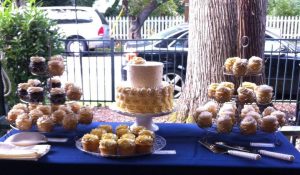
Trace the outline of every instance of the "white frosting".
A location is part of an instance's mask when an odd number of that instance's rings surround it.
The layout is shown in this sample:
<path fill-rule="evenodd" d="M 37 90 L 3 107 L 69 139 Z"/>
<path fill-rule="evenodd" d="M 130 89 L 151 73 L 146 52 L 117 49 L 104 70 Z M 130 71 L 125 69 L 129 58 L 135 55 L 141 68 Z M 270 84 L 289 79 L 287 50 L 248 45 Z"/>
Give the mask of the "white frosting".
<path fill-rule="evenodd" d="M 143 64 L 128 64 L 127 67 L 127 71 L 128 83 L 134 88 L 151 88 L 162 87 L 163 64 L 159 62 L 147 62 Z"/>

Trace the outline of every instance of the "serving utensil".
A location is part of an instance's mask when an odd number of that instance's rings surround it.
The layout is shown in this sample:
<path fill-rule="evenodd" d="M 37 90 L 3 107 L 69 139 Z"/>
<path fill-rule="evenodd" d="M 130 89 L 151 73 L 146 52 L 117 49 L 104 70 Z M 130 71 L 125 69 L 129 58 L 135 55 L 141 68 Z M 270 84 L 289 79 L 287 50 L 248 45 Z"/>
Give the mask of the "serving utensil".
<path fill-rule="evenodd" d="M 259 149 L 250 149 L 245 147 L 239 146 L 237 146 L 229 145 L 223 142 L 216 142 L 215 144 L 216 146 L 221 148 L 235 150 L 244 152 L 253 153 L 258 153 L 262 155 L 278 159 L 292 162 L 296 158 L 293 155 L 280 153 L 276 152 L 270 151 Z"/>
<path fill-rule="evenodd" d="M 6 143 L 10 143 L 17 146 L 26 146 L 35 145 L 43 143 L 52 142 L 61 142 L 59 143 L 67 142 L 68 139 L 66 138 L 48 138 L 44 135 L 40 133 L 36 132 L 22 132 L 15 134 L 8 137 L 4 142 Z"/>
<path fill-rule="evenodd" d="M 261 159 L 261 156 L 259 154 L 251 153 L 243 151 L 234 150 L 228 149 L 224 149 L 220 147 L 219 147 L 214 144 L 199 140 L 198 142 L 204 147 L 211 151 L 211 152 L 219 154 L 228 154 L 230 155 L 239 157 L 253 160 L 257 160 Z"/>

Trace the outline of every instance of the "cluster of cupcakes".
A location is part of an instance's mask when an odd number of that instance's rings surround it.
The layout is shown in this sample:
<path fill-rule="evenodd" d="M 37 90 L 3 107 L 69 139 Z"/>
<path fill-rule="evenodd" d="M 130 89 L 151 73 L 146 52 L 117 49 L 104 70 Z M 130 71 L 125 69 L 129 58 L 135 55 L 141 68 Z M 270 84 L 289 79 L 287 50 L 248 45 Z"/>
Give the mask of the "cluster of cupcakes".
<path fill-rule="evenodd" d="M 51 76 L 61 76 L 64 72 L 65 68 L 63 60 L 63 57 L 60 55 L 55 55 L 50 58 L 48 62 L 46 62 L 46 60 L 44 57 L 34 56 L 30 58 L 30 63 L 29 67 L 32 74 L 39 75 L 47 75 L 49 74 Z"/>
<path fill-rule="evenodd" d="M 57 105 L 27 104 L 29 105 L 19 103 L 19 104 L 14 105 L 12 109 L 8 112 L 7 119 L 10 123 L 15 123 L 16 128 L 23 131 L 30 130 L 35 124 L 40 132 L 51 132 L 55 125 L 60 125 L 66 130 L 70 131 L 76 129 L 78 124 L 90 124 L 93 119 L 93 111 L 90 107 L 86 106 L 82 107 L 77 102 L 73 102 L 66 105 Z"/>
<path fill-rule="evenodd" d="M 242 59 L 238 57 L 235 57 L 227 58 L 224 65 L 226 73 L 233 74 L 233 75 L 238 77 L 248 75 L 256 75 L 261 73 L 263 65 L 263 61 L 260 57 L 252 56 L 249 60 L 245 59 Z"/>
<path fill-rule="evenodd" d="M 208 96 L 211 98 L 216 100 L 217 102 L 222 103 L 230 101 L 234 92 L 234 88 L 235 88 L 233 83 L 229 82 L 222 82 L 220 83 L 213 83 L 209 85 L 208 90 Z"/>
<path fill-rule="evenodd" d="M 115 133 L 113 133 L 112 125 L 101 125 L 96 128 L 90 131 L 90 133 L 85 134 L 81 139 L 82 148 L 86 151 L 93 152 L 99 152 L 100 155 L 105 156 L 117 156 L 115 155 L 124 156 L 130 156 L 138 154 L 148 154 L 152 152 L 154 143 L 155 135 L 152 131 L 146 129 L 142 126 L 136 126 L 131 129 L 126 125 L 120 125 L 115 128 Z"/>
<path fill-rule="evenodd" d="M 244 106 L 240 113 L 238 112 L 235 103 L 224 103 L 222 107 L 218 111 L 218 104 L 214 102 L 210 101 L 204 105 L 197 108 L 193 116 L 195 121 L 199 127 L 204 128 L 211 127 L 213 123 L 216 123 L 217 133 L 230 133 L 234 125 L 238 125 L 240 129 L 241 134 L 248 135 L 255 134 L 258 129 L 265 132 L 272 133 L 276 131 L 279 126 L 283 126 L 286 121 L 286 114 L 283 112 L 277 110 L 272 107 L 266 107 L 261 114 L 257 105 L 255 104 L 244 105 Z"/>

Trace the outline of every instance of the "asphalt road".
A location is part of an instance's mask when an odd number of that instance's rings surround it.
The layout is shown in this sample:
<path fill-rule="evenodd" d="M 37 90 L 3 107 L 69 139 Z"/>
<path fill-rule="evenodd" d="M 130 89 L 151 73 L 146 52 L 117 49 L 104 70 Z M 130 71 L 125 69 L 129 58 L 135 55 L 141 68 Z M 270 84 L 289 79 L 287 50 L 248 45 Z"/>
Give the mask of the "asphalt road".
<path fill-rule="evenodd" d="M 83 91 L 83 100 L 89 100 L 108 101 L 112 100 L 112 90 L 115 90 L 117 85 L 121 82 L 122 78 L 121 73 L 121 68 L 122 58 L 125 63 L 124 58 L 119 55 L 114 57 L 114 64 L 112 64 L 112 59 L 109 54 L 104 56 L 97 56 L 75 57 L 66 57 L 66 70 L 62 77 L 61 76 L 62 83 L 68 82 L 72 82 L 81 87 Z M 112 76 L 113 71 L 115 76 Z M 113 81 L 115 86 L 113 88 Z"/>

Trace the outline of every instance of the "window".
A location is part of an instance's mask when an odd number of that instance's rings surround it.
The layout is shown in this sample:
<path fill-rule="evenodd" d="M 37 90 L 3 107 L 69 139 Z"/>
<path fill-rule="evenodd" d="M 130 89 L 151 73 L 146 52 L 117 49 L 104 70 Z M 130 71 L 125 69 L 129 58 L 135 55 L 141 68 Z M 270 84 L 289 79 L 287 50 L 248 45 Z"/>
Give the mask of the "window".
<path fill-rule="evenodd" d="M 93 21 L 91 16 L 89 13 L 89 12 L 83 10 L 77 9 L 77 16 L 75 10 L 76 9 L 50 9 L 52 10 L 47 10 L 47 16 L 51 19 L 57 21 L 58 24 L 79 23 L 89 23 Z M 76 20 L 77 18 L 77 22 Z"/>
<path fill-rule="evenodd" d="M 181 37 L 177 39 L 177 40 L 173 45 L 172 43 L 171 47 L 180 48 L 188 48 L 188 33 L 185 34 Z"/>
<path fill-rule="evenodd" d="M 154 46 L 156 47 L 163 48 L 167 48 L 170 43 L 171 43 L 184 33 L 186 31 L 182 32 L 176 34 L 172 36 L 167 39 L 160 40 L 162 41 L 160 42 Z"/>

